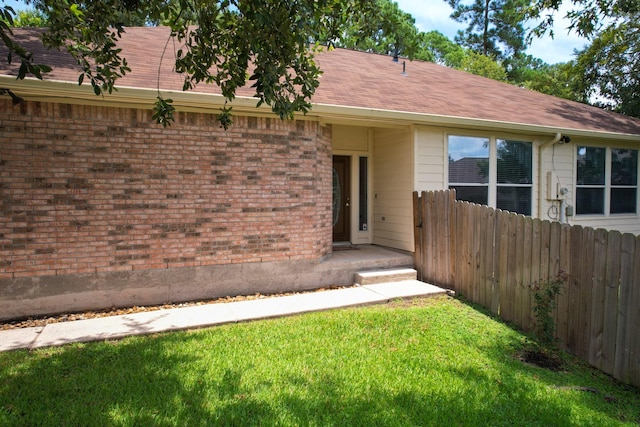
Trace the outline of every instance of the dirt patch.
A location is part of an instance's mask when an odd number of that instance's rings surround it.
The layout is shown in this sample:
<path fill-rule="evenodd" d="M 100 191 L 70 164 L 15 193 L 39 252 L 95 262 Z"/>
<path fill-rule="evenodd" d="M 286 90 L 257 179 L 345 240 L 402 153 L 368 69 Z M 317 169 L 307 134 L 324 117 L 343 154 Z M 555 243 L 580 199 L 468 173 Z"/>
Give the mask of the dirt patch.
<path fill-rule="evenodd" d="M 560 356 L 554 352 L 549 350 L 536 348 L 534 349 L 528 348 L 530 349 L 525 349 L 517 356 L 521 361 L 532 365 L 550 370 L 555 372 L 563 370 L 564 366 L 564 363 Z"/>

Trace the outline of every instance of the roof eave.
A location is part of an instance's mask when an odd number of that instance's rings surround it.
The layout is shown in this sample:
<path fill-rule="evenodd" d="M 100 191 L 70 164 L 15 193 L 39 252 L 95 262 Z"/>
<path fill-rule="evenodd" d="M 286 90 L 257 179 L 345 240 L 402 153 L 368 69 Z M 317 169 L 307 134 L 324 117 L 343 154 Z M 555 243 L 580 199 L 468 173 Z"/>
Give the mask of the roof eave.
<path fill-rule="evenodd" d="M 324 104 L 314 104 L 312 111 L 319 116 L 327 123 L 340 123 L 346 120 L 375 121 L 387 121 L 395 123 L 402 123 L 408 125 L 421 125 L 486 130 L 498 130 L 517 133 L 540 134 L 544 135 L 567 134 L 572 136 L 625 141 L 640 142 L 640 135 L 623 133 L 598 131 L 521 123 L 433 114 L 377 109 L 371 109 Z"/>
<path fill-rule="evenodd" d="M 8 75 L 0 75 L 0 88 L 10 89 L 23 99 L 45 102 L 61 102 L 102 106 L 151 109 L 159 94 L 172 101 L 177 110 L 182 111 L 209 113 L 216 111 L 226 103 L 223 95 L 194 92 L 160 90 L 129 87 L 120 87 L 110 94 L 96 96 L 91 85 L 80 85 L 66 81 L 49 80 L 45 81 L 31 78 L 20 80 Z M 306 119 L 317 120 L 327 124 L 356 124 L 368 126 L 383 126 L 388 127 L 422 125 L 487 130 L 500 130 L 510 132 L 551 135 L 559 133 L 580 137 L 639 142 L 640 135 L 528 124 L 442 115 L 380 109 L 375 109 L 318 103 L 314 103 L 310 112 L 306 114 Z M 231 104 L 235 113 L 276 117 L 268 106 L 257 107 L 258 98 L 237 96 Z"/>

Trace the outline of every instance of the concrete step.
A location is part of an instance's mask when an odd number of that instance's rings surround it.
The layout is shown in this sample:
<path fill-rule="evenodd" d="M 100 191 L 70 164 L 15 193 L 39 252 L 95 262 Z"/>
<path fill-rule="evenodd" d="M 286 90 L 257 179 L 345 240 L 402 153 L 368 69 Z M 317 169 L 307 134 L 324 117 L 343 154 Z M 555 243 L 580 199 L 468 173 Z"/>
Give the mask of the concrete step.
<path fill-rule="evenodd" d="M 417 273 L 416 269 L 406 268 L 396 269 L 377 270 L 357 272 L 355 276 L 355 283 L 361 285 L 367 285 L 383 283 L 396 282 L 408 280 L 417 280 Z"/>

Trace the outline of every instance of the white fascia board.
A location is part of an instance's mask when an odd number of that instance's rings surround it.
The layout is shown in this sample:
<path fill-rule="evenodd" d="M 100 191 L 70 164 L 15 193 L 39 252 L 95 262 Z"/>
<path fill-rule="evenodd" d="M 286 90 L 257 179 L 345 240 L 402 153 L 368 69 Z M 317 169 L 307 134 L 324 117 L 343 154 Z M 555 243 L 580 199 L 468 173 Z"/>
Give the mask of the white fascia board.
<path fill-rule="evenodd" d="M 220 108 L 225 105 L 225 98 L 219 94 L 208 94 L 199 92 L 173 91 L 127 87 L 120 86 L 110 94 L 95 95 L 92 87 L 88 84 L 80 85 L 71 82 L 51 80 L 46 81 L 30 78 L 22 80 L 18 80 L 13 76 L 0 75 L 0 87 L 12 90 L 16 95 L 28 100 L 47 102 L 66 102 L 74 104 L 151 109 L 160 94 L 166 99 L 172 99 L 177 110 L 184 111 L 217 113 Z M 230 104 L 236 112 L 246 112 L 250 111 L 254 114 L 273 114 L 268 106 L 255 107 L 259 99 L 249 97 L 238 97 Z"/>
<path fill-rule="evenodd" d="M 349 119 L 374 122 L 378 121 L 391 122 L 398 124 L 439 126 L 486 130 L 498 130 L 511 132 L 547 135 L 565 134 L 571 136 L 577 136 L 601 139 L 628 141 L 640 143 L 640 135 L 611 132 L 604 132 L 570 128 L 562 128 L 538 125 L 482 119 L 467 118 L 461 117 L 379 109 L 369 109 L 358 107 L 351 107 L 323 104 L 314 104 L 312 112 L 320 117 L 325 123 L 341 122 Z"/>
<path fill-rule="evenodd" d="M 14 76 L 0 75 L 0 87 L 12 90 L 17 95 L 25 99 L 46 102 L 65 102 L 79 104 L 151 109 L 158 95 L 162 95 L 166 99 L 172 99 L 177 111 L 183 111 L 217 113 L 225 103 L 225 99 L 222 95 L 188 91 L 172 91 L 126 87 L 119 87 L 110 94 L 96 96 L 89 84 L 80 85 L 68 81 L 42 80 L 31 78 L 19 80 Z M 610 132 L 599 132 L 580 129 L 564 128 L 480 119 L 380 109 L 373 109 L 316 103 L 306 115 L 295 115 L 298 119 L 317 120 L 327 124 L 347 124 L 388 127 L 419 125 L 457 127 L 470 129 L 491 130 L 548 135 L 564 134 L 591 138 L 623 141 L 640 143 L 640 135 Z M 228 105 L 234 108 L 234 112 L 261 116 L 276 117 L 268 105 L 256 106 L 259 99 L 252 97 L 237 97 Z"/>

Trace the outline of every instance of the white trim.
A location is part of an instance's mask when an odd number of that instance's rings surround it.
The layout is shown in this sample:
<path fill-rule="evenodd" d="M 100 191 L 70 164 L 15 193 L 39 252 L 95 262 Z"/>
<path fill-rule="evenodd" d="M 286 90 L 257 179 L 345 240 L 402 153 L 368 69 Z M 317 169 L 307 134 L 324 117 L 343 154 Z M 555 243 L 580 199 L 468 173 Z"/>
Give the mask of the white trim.
<path fill-rule="evenodd" d="M 334 105 L 314 103 L 306 118 L 314 120 L 319 120 L 323 123 L 344 123 L 383 126 L 405 126 L 415 124 L 446 126 L 482 130 L 499 130 L 505 132 L 518 132 L 549 135 L 553 136 L 559 133 L 603 139 L 636 142 L 640 142 L 640 135 L 612 132 L 595 131 L 571 128 L 561 128 L 549 126 L 442 115 Z M 94 94 L 92 87 L 86 84 L 79 87 L 76 83 L 52 80 L 44 81 L 31 78 L 17 80 L 14 76 L 0 75 L 0 86 L 18 92 L 20 96 L 26 99 L 44 101 L 57 101 L 61 99 L 67 102 L 110 106 L 115 105 L 150 109 L 159 93 L 157 90 L 128 87 L 119 87 L 117 91 L 99 97 Z M 183 111 L 212 111 L 224 105 L 224 97 L 219 94 L 209 94 L 198 92 L 170 91 L 164 90 L 160 92 L 164 97 L 173 99 L 175 107 Z M 268 106 L 256 107 L 257 98 L 237 96 L 231 104 L 235 112 L 274 116 Z M 296 119 L 304 119 L 306 115 L 298 114 Z"/>

